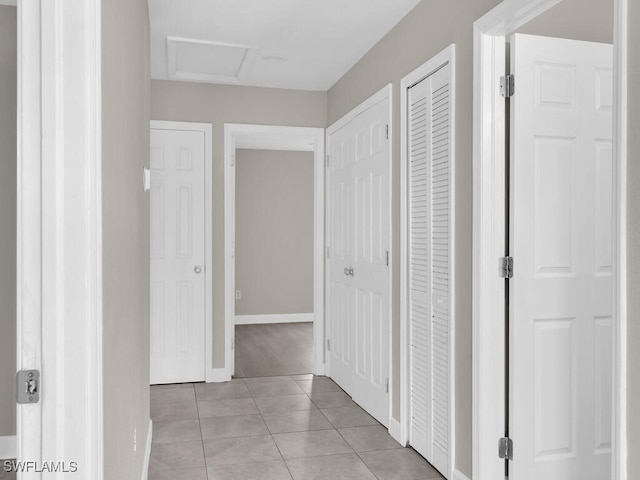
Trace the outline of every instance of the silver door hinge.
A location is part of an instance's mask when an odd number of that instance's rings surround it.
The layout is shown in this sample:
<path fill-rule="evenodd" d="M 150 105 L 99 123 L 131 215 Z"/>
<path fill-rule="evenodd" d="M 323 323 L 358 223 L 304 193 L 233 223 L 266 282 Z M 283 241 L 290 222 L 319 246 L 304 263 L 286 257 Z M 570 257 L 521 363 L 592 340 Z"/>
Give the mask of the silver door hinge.
<path fill-rule="evenodd" d="M 508 75 L 500 77 L 500 92 L 503 97 L 508 98 L 513 97 L 515 90 L 515 79 L 514 75 Z"/>
<path fill-rule="evenodd" d="M 389 393 L 389 378 L 386 378 L 386 393 Z"/>
<path fill-rule="evenodd" d="M 235 167 L 236 161 L 236 157 L 237 156 L 233 155 L 231 157 L 231 167 Z"/>
<path fill-rule="evenodd" d="M 327 155 L 326 158 L 326 166 L 329 167 L 330 167 L 330 155 Z"/>
<path fill-rule="evenodd" d="M 331 351 L 331 346 L 330 339 L 327 339 L 327 351 Z"/>
<path fill-rule="evenodd" d="M 386 133 L 385 133 L 387 141 L 389 138 L 389 126 L 390 125 L 386 124 Z"/>
<path fill-rule="evenodd" d="M 513 460 L 513 440 L 507 437 L 499 438 L 499 459 Z"/>
<path fill-rule="evenodd" d="M 389 266 L 390 262 L 389 255 L 389 251 L 386 251 L 386 266 Z"/>
<path fill-rule="evenodd" d="M 508 279 L 513 277 L 513 257 L 501 257 L 499 260 L 499 274 L 500 278 Z"/>
<path fill-rule="evenodd" d="M 40 394 L 40 372 L 37 370 L 22 370 L 17 372 L 16 377 L 16 402 L 19 404 L 29 404 L 38 403 Z"/>

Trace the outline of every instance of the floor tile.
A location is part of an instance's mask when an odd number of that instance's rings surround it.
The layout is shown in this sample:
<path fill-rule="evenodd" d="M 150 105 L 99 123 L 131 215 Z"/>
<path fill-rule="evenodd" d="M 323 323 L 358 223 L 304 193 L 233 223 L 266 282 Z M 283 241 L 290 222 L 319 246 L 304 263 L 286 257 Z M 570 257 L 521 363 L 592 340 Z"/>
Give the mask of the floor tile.
<path fill-rule="evenodd" d="M 246 415 L 257 414 L 259 413 L 252 398 L 241 398 L 237 399 L 229 399 L 206 401 L 198 401 L 198 409 L 200 418 L 220 417 L 225 416 Z"/>
<path fill-rule="evenodd" d="M 247 384 L 248 388 L 254 398 L 255 397 L 276 396 L 285 395 L 301 394 L 305 393 L 294 380 L 288 380 L 287 381 L 275 382 L 251 383 Z"/>
<path fill-rule="evenodd" d="M 359 458 L 356 454 L 337 455 L 291 459 L 286 461 L 294 480 L 375 480 L 375 476 L 371 472 Z"/>
<path fill-rule="evenodd" d="M 273 437 L 284 459 L 346 453 L 353 453 L 352 449 L 342 438 L 336 430 L 320 430 L 314 431 L 292 433 L 276 434 Z"/>
<path fill-rule="evenodd" d="M 202 435 L 202 439 L 231 438 L 229 437 L 251 436 L 268 434 L 269 432 L 265 423 L 260 415 L 245 415 L 241 416 L 235 416 L 208 418 L 204 418 L 200 420 Z"/>
<path fill-rule="evenodd" d="M 400 449 L 360 453 L 359 456 L 363 461 L 379 480 L 411 480 L 422 479 L 441 478 L 440 474 L 422 457 L 410 448 L 402 448 Z"/>
<path fill-rule="evenodd" d="M 380 424 L 365 411 L 357 405 L 350 407 L 345 407 L 322 409 L 321 411 L 336 428 L 342 428 L 358 426 L 376 425 Z"/>
<path fill-rule="evenodd" d="M 357 452 L 385 450 L 393 449 L 402 447 L 397 441 L 390 436 L 386 428 L 380 425 L 354 427 L 339 429 L 338 431 L 351 447 Z"/>
<path fill-rule="evenodd" d="M 153 435 L 152 439 L 153 443 L 168 443 L 194 441 L 201 441 L 202 437 L 200 427 L 200 423 L 198 419 L 191 419 L 187 420 L 183 420 L 162 422 L 153 422 Z"/>
<path fill-rule="evenodd" d="M 327 378 L 325 377 L 317 377 L 313 374 L 302 374 L 298 375 L 291 375 L 291 378 L 294 380 L 309 380 L 315 378 Z"/>
<path fill-rule="evenodd" d="M 151 404 L 164 403 L 178 403 L 195 401 L 195 396 L 193 386 L 188 388 L 174 388 L 156 389 L 150 391 L 150 400 Z"/>
<path fill-rule="evenodd" d="M 209 480 L 291 480 L 291 476 L 284 462 L 280 460 L 278 461 L 266 462 L 231 465 L 220 465 L 209 467 L 208 470 Z"/>
<path fill-rule="evenodd" d="M 250 463 L 259 462 L 264 462 L 282 459 L 277 447 L 270 435 L 228 438 L 209 440 L 204 440 L 204 447 L 207 466 Z"/>
<path fill-rule="evenodd" d="M 166 389 L 175 388 L 193 388 L 194 384 L 190 383 L 182 383 L 178 384 L 167 384 L 151 385 L 150 388 L 152 390 Z"/>
<path fill-rule="evenodd" d="M 244 378 L 244 380 L 247 384 L 256 383 L 261 383 L 280 382 L 287 381 L 291 380 L 291 377 L 287 375 L 288 376 L 270 376 L 256 377 Z"/>
<path fill-rule="evenodd" d="M 310 395 L 313 402 L 317 407 L 323 409 L 327 408 L 346 407 L 357 406 L 346 393 L 341 391 L 339 392 L 330 392 L 314 393 Z"/>
<path fill-rule="evenodd" d="M 263 416 L 269 430 L 272 434 L 328 429 L 334 428 L 319 410 L 301 410 L 280 414 Z"/>
<path fill-rule="evenodd" d="M 150 409 L 151 419 L 155 422 L 181 420 L 198 418 L 198 411 L 195 400 L 191 402 L 175 403 L 167 403 L 151 404 Z"/>
<path fill-rule="evenodd" d="M 181 469 L 173 470 L 166 470 L 151 472 L 149 473 L 148 480 L 207 480 L 207 472 L 205 466 L 200 468 Z"/>
<path fill-rule="evenodd" d="M 259 410 L 262 415 L 271 415 L 293 411 L 302 410 L 313 410 L 317 409 L 306 394 L 301 394 L 299 395 L 293 395 L 274 397 L 260 397 L 254 399 Z"/>
<path fill-rule="evenodd" d="M 228 383 L 196 385 L 195 390 L 196 396 L 198 401 L 224 399 L 247 398 L 252 397 L 245 382 L 230 382 Z"/>
<path fill-rule="evenodd" d="M 149 471 L 154 472 L 164 470 L 201 467 L 205 467 L 205 461 L 202 442 L 198 441 L 196 442 L 182 442 L 176 443 L 154 444 L 152 446 L 149 467 Z"/>
<path fill-rule="evenodd" d="M 314 393 L 335 392 L 342 392 L 342 389 L 334 382 L 328 378 L 316 378 L 318 379 L 304 380 L 296 380 L 296 382 L 305 393 L 310 394 Z"/>

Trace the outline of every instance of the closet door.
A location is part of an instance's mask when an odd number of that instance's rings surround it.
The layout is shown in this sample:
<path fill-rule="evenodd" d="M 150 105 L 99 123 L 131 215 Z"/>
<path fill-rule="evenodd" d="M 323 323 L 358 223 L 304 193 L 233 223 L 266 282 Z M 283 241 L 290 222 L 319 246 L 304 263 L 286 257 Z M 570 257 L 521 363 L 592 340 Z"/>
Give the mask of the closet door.
<path fill-rule="evenodd" d="M 446 475 L 449 467 L 450 383 L 450 364 L 451 298 L 450 283 L 451 265 L 450 244 L 451 128 L 452 101 L 450 97 L 451 67 L 447 64 L 408 90 L 408 102 L 408 236 L 408 299 L 410 346 L 410 413 L 411 417 L 410 444 L 441 472 Z"/>

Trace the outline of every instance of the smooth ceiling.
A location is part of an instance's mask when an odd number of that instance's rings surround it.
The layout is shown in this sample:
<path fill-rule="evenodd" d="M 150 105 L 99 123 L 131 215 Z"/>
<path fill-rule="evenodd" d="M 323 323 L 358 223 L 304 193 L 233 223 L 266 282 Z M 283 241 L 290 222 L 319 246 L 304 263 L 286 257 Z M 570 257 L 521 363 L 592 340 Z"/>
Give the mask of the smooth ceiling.
<path fill-rule="evenodd" d="M 293 89 L 326 91 L 342 76 L 421 0 L 149 0 L 151 31 L 151 75 L 155 79 L 197 81 L 202 82 Z"/>

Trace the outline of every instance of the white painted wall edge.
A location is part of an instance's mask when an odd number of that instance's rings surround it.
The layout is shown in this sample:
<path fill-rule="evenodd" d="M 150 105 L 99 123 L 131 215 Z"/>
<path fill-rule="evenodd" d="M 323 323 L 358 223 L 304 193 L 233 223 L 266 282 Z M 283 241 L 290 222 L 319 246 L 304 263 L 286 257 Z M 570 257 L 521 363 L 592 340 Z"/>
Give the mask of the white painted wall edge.
<path fill-rule="evenodd" d="M 148 474 L 150 459 L 152 443 L 153 429 L 153 423 L 150 418 L 148 429 L 147 440 L 145 449 L 145 453 L 142 473 L 141 480 L 148 480 Z"/>
<path fill-rule="evenodd" d="M 272 314 L 250 315 L 235 315 L 235 325 L 262 324 L 291 323 L 314 322 L 314 313 L 298 313 L 294 314 Z"/>
<path fill-rule="evenodd" d="M 7 459 L 17 459 L 17 438 L 14 434 L 14 436 L 0 436 L 0 459 L 4 460 Z"/>
<path fill-rule="evenodd" d="M 397 420 L 390 416 L 389 421 L 389 432 L 390 436 L 403 446 L 406 446 L 406 439 L 404 439 L 402 434 L 401 423 Z"/>
<path fill-rule="evenodd" d="M 456 468 L 453 472 L 452 479 L 450 480 L 470 480 L 469 477 L 468 477 L 458 470 Z"/>
<path fill-rule="evenodd" d="M 227 368 L 211 368 L 206 370 L 205 377 L 205 383 L 220 383 L 227 382 L 231 381 L 231 375 Z"/>

